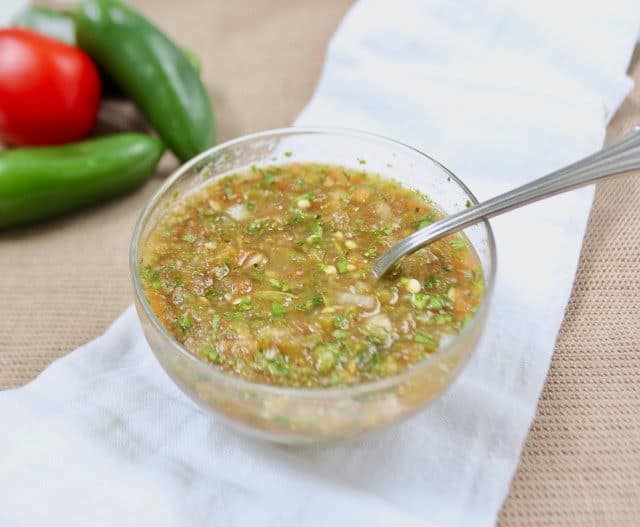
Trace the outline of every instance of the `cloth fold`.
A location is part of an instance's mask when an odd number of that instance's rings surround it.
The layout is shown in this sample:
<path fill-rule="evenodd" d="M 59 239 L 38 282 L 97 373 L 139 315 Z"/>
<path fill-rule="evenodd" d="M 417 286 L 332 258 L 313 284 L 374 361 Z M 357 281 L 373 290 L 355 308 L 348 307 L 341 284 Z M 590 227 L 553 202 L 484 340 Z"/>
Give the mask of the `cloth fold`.
<path fill-rule="evenodd" d="M 593 191 L 584 189 L 518 210 L 493 222 L 498 248 L 498 272 L 493 307 L 482 342 L 465 371 L 446 394 L 408 422 L 351 444 L 300 449 L 280 447 L 244 438 L 196 408 L 168 379 L 149 350 L 131 308 L 102 336 L 56 362 L 28 386 L 0 394 L 0 523 L 10 525 L 64 524 L 69 525 L 163 525 L 286 526 L 361 525 L 492 526 L 508 488 L 545 377 L 573 279 Z M 318 90 L 296 124 L 346 126 L 381 133 L 419 147 L 449 167 L 483 200 L 600 148 L 606 119 L 630 85 L 624 74 L 640 22 L 639 7 L 630 0 L 618 0 L 596 8 L 581 2 L 554 3 L 465 2 L 361 1 L 348 13 L 332 41 Z"/>

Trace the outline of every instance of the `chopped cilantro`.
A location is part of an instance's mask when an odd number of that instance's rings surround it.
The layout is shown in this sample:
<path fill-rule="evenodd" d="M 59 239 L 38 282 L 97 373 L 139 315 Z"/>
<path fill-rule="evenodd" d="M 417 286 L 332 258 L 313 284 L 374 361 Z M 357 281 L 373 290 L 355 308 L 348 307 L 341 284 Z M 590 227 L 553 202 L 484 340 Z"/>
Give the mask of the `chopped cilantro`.
<path fill-rule="evenodd" d="M 195 320 L 186 313 L 182 313 L 176 320 L 176 323 L 181 330 L 185 333 L 191 328 Z"/>
<path fill-rule="evenodd" d="M 348 318 L 344 315 L 340 314 L 336 315 L 334 315 L 331 319 L 332 324 L 334 328 L 345 330 L 349 327 L 349 322 Z"/>
<path fill-rule="evenodd" d="M 441 295 L 435 294 L 433 295 L 429 295 L 429 300 L 427 304 L 427 308 L 434 310 L 440 310 L 444 308 L 446 304 L 446 299 Z"/>
<path fill-rule="evenodd" d="M 347 262 L 344 260 L 339 260 L 336 264 L 336 268 L 339 274 L 344 274 L 347 272 Z"/>
<path fill-rule="evenodd" d="M 364 254 L 365 257 L 372 258 L 376 257 L 378 253 L 377 254 L 377 250 L 375 247 L 371 247 L 365 251 Z"/>
<path fill-rule="evenodd" d="M 453 315 L 450 313 L 442 313 L 437 315 L 436 316 L 434 320 L 435 320 L 436 324 L 445 324 L 449 323 L 453 321 Z"/>
<path fill-rule="evenodd" d="M 435 213 L 430 213 L 426 215 L 416 219 L 411 224 L 414 229 L 421 229 L 429 225 L 434 222 L 435 218 Z"/>
<path fill-rule="evenodd" d="M 236 305 L 237 310 L 246 311 L 250 310 L 253 306 L 252 305 L 251 299 L 248 297 L 242 297 L 239 302 Z"/>
<path fill-rule="evenodd" d="M 234 199 L 236 196 L 232 186 L 229 185 L 224 187 L 224 191 L 225 195 L 228 199 Z"/>
<path fill-rule="evenodd" d="M 271 307 L 271 311 L 273 316 L 278 318 L 283 317 L 285 316 L 286 312 L 286 311 L 283 305 L 277 302 L 272 302 Z"/>
<path fill-rule="evenodd" d="M 220 360 L 220 355 L 218 349 L 214 346 L 210 344 L 206 344 L 199 350 L 199 354 L 208 360 L 217 364 Z"/>
<path fill-rule="evenodd" d="M 275 170 L 269 169 L 268 169 L 264 172 L 263 181 L 267 184 L 272 184 L 277 178 L 278 174 Z"/>
<path fill-rule="evenodd" d="M 209 299 L 211 299 L 217 297 L 219 293 L 214 289 L 209 289 L 205 291 L 204 296 Z"/>
<path fill-rule="evenodd" d="M 189 233 L 182 235 L 182 240 L 188 243 L 193 243 L 195 240 L 194 236 L 190 233 Z"/>
<path fill-rule="evenodd" d="M 279 290 L 285 292 L 289 291 L 289 286 L 285 283 L 282 281 L 275 278 L 268 278 L 268 282 L 274 287 Z"/>
<path fill-rule="evenodd" d="M 293 155 L 291 151 L 286 151 L 285 153 L 284 151 L 284 156 L 287 157 L 291 157 Z"/>
<path fill-rule="evenodd" d="M 436 276 L 432 274 L 425 280 L 424 284 L 424 288 L 427 289 L 431 289 L 436 287 L 438 283 L 438 280 Z"/>
<path fill-rule="evenodd" d="M 255 220 L 251 222 L 247 228 L 247 233 L 250 235 L 254 235 L 262 232 L 267 225 L 269 220 L 263 219 L 259 220 Z"/>
<path fill-rule="evenodd" d="M 219 327 L 221 317 L 218 315 L 213 315 L 210 320 L 210 325 L 214 331 L 218 329 Z"/>
<path fill-rule="evenodd" d="M 383 238 L 392 234 L 393 230 L 390 226 L 386 226 L 385 227 L 376 229 L 372 229 L 372 232 L 378 241 L 381 241 Z"/>
<path fill-rule="evenodd" d="M 412 296 L 410 302 L 416 308 L 421 310 L 427 308 L 433 310 L 439 310 L 443 309 L 446 305 L 446 300 L 443 295 L 435 294 L 421 293 L 417 293 Z"/>
<path fill-rule="evenodd" d="M 435 339 L 425 332 L 417 332 L 414 338 L 415 342 L 432 346 L 436 346 L 436 342 Z"/>
<path fill-rule="evenodd" d="M 303 221 L 303 217 L 300 214 L 289 217 L 286 222 L 287 225 L 295 225 L 300 223 Z"/>
<path fill-rule="evenodd" d="M 456 237 L 450 242 L 450 246 L 456 250 L 459 251 L 465 250 L 467 248 L 467 244 L 465 240 L 464 239 L 460 237 Z"/>
<path fill-rule="evenodd" d="M 315 347 L 313 351 L 317 361 L 317 367 L 320 373 L 328 373 L 338 362 L 339 344 L 335 343 L 328 343 L 326 344 L 321 344 Z"/>
<path fill-rule="evenodd" d="M 325 300 L 323 294 L 317 294 L 312 298 L 303 303 L 298 304 L 295 306 L 295 310 L 308 311 L 316 307 L 325 304 Z"/>
<path fill-rule="evenodd" d="M 415 293 L 411 298 L 411 304 L 416 308 L 421 310 L 425 308 L 430 297 L 428 294 L 422 293 Z"/>

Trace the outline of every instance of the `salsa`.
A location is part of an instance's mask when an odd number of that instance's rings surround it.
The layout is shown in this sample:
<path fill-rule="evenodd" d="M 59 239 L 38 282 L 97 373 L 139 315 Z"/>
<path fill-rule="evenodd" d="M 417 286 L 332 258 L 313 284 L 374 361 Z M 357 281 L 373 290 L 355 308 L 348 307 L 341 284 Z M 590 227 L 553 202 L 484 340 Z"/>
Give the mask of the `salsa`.
<path fill-rule="evenodd" d="M 182 345 L 223 370 L 255 382 L 294 387 L 334 387 L 374 381 L 398 373 L 432 355 L 446 338 L 459 333 L 478 307 L 484 292 L 483 274 L 475 251 L 461 234 L 450 235 L 402 260 L 386 277 L 377 282 L 370 269 L 374 259 L 398 240 L 444 216 L 428 197 L 393 180 L 365 171 L 312 163 L 291 163 L 227 175 L 199 188 L 169 208 L 144 243 L 139 271 L 146 298 L 159 321 Z"/>

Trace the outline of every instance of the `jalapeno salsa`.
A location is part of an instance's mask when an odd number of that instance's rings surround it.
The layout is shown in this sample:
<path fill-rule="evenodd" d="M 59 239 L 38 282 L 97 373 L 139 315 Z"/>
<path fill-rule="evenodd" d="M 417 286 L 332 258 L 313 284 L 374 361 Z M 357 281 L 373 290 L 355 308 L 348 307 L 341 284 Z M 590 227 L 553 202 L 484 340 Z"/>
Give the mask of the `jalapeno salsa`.
<path fill-rule="evenodd" d="M 364 171 L 320 164 L 292 163 L 227 175 L 196 190 L 170 208 L 145 241 L 139 271 L 146 297 L 159 322 L 183 345 L 222 370 L 256 382 L 297 387 L 330 387 L 368 382 L 399 373 L 434 353 L 444 338 L 458 333 L 475 311 L 484 293 L 484 284 L 478 258 L 466 238 L 458 233 L 428 246 L 400 262 L 387 277 L 377 282 L 370 271 L 373 260 L 399 239 L 443 216 L 428 197 L 395 181 Z"/>

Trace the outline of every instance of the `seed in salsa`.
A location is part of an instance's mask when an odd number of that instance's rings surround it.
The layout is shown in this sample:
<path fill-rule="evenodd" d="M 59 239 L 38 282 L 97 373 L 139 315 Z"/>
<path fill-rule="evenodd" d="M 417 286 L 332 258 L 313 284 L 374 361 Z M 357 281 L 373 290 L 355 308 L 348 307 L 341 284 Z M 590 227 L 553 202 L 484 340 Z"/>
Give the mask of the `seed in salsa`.
<path fill-rule="evenodd" d="M 445 337 L 457 334 L 475 311 L 484 293 L 484 284 L 478 258 L 466 238 L 458 233 L 432 244 L 401 261 L 386 278 L 377 281 L 370 271 L 373 260 L 397 241 L 443 216 L 427 197 L 396 182 L 365 171 L 326 165 L 293 163 L 228 175 L 196 190 L 171 207 L 145 241 L 139 270 L 146 297 L 159 322 L 184 346 L 223 370 L 256 382 L 295 387 L 329 387 L 369 382 L 396 374 L 432 355 Z"/>

